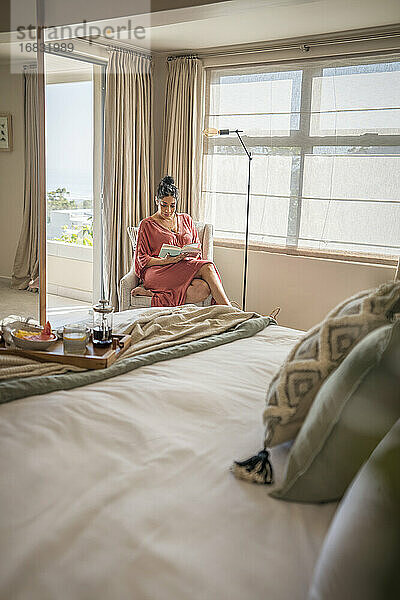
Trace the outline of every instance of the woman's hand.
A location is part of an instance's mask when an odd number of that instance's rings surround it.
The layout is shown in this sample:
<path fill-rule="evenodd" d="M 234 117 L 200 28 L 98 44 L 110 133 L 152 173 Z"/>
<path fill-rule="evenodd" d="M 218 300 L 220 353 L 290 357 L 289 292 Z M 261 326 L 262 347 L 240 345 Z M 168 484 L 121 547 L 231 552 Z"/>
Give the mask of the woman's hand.
<path fill-rule="evenodd" d="M 165 258 L 165 263 L 163 264 L 174 264 L 179 262 L 185 258 L 185 256 L 186 255 L 182 254 L 175 256 L 171 256 L 168 254 Z"/>
<path fill-rule="evenodd" d="M 163 258 L 157 257 L 150 257 L 146 265 L 146 267 L 155 266 L 165 266 L 171 264 L 177 263 L 184 259 L 185 255 L 182 254 L 177 256 L 170 256 L 169 254 Z"/>

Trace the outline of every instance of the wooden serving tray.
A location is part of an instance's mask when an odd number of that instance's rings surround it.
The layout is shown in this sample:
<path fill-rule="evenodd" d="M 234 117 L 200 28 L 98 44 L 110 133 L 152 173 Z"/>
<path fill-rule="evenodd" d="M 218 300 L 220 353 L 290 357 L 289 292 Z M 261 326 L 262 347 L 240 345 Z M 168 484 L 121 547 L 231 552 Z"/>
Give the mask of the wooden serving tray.
<path fill-rule="evenodd" d="M 101 348 L 94 346 L 91 339 L 86 346 L 86 353 L 81 355 L 77 354 L 68 354 L 64 353 L 63 342 L 61 338 L 47 350 L 38 351 L 21 349 L 16 347 L 5 347 L 4 340 L 0 344 L 0 353 L 6 353 L 15 354 L 36 360 L 47 362 L 56 362 L 80 367 L 86 369 L 102 369 L 108 367 L 129 347 L 131 339 L 131 335 L 116 334 L 112 335 L 113 340 L 111 345 L 105 348 Z"/>

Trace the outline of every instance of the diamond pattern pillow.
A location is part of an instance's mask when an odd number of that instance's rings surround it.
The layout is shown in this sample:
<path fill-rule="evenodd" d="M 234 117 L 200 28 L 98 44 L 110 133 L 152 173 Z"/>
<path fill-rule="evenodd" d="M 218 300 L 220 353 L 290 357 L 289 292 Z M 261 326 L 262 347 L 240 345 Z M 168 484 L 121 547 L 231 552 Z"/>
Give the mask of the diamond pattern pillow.
<path fill-rule="evenodd" d="M 295 438 L 322 384 L 328 376 L 343 360 L 355 345 L 371 331 L 387 323 L 396 311 L 400 311 L 400 280 L 381 285 L 378 289 L 363 291 L 345 301 L 332 310 L 322 322 L 307 332 L 303 338 L 295 345 L 282 366 L 273 378 L 268 389 L 263 417 L 265 428 L 264 448 L 259 454 L 245 461 L 235 462 L 232 470 L 237 477 L 261 483 L 272 483 L 272 469 L 269 459 L 267 448 L 291 440 Z"/>
<path fill-rule="evenodd" d="M 346 300 L 329 313 L 324 321 L 306 333 L 293 349 L 280 369 L 271 382 L 267 394 L 267 404 L 263 417 L 266 428 L 265 445 L 269 447 L 293 439 L 297 434 L 319 389 L 326 378 L 343 360 L 354 346 L 372 330 L 387 323 L 391 314 L 400 302 L 400 281 L 384 284 L 377 289 L 362 292 Z"/>

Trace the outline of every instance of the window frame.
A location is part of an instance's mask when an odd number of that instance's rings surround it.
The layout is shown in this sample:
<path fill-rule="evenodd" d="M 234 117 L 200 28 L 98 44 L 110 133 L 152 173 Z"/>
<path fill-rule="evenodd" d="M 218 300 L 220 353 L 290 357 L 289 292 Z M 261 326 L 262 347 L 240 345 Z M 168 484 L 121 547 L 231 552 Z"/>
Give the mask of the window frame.
<path fill-rule="evenodd" d="M 282 72 L 302 69 L 299 128 L 290 130 L 290 136 L 273 136 L 273 148 L 293 146 L 299 148 L 300 169 L 291 173 L 290 196 L 285 196 L 289 201 L 289 211 L 287 223 L 286 245 L 263 242 L 249 241 L 249 250 L 308 257 L 396 266 L 399 254 L 364 253 L 341 249 L 335 250 L 298 246 L 301 218 L 302 200 L 309 198 L 302 195 L 305 156 L 312 154 L 315 147 L 363 146 L 367 149 L 373 147 L 400 146 L 400 134 L 386 135 L 371 133 L 358 135 L 309 136 L 312 102 L 312 86 L 314 77 L 323 76 L 323 69 L 335 66 L 340 67 L 341 60 L 362 64 L 371 63 L 375 60 L 382 62 L 400 61 L 400 52 L 393 51 L 389 54 L 385 52 L 378 52 L 348 56 L 320 57 L 315 59 L 274 61 L 270 62 L 205 66 L 203 120 L 204 127 L 209 127 L 208 120 L 211 115 L 210 110 L 210 82 L 213 71 L 244 71 L 247 67 L 250 72 L 256 68 L 264 68 L 270 72 Z M 245 248 L 240 238 L 226 238 L 217 235 L 214 239 L 217 246 L 236 248 Z M 271 137 L 248 138 L 250 148 L 256 146 L 271 146 Z M 222 144 L 237 146 L 237 138 L 224 138 Z M 202 151 L 202 162 L 207 153 L 207 144 L 211 140 L 203 140 Z M 317 200 L 337 200 L 348 202 L 356 199 L 317 198 L 313 196 Z M 204 178 L 202 172 L 201 183 L 201 195 L 207 192 L 204 185 Z M 234 192 L 238 196 L 247 194 Z M 369 202 L 365 198 L 361 202 Z M 342 66 L 348 66 L 348 62 Z"/>

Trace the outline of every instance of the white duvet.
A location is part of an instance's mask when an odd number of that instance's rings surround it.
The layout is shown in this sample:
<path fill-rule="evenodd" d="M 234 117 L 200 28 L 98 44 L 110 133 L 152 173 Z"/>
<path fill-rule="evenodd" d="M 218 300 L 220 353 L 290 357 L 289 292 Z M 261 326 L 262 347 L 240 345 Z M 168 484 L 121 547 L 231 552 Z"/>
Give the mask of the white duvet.
<path fill-rule="evenodd" d="M 1 479 L 0 520 L 1 551 L 0 572 L 0 599 L 7 600 L 295 600 L 305 598 L 316 559 L 336 505 L 315 506 L 285 503 L 268 497 L 269 488 L 236 480 L 228 470 L 232 460 L 249 456 L 260 449 L 263 431 L 261 420 L 267 383 L 301 333 L 273 325 L 257 335 L 193 355 L 160 363 L 83 388 L 28 398 L 0 406 Z M 281 448 L 273 451 L 274 468 L 279 477 L 286 450 Z"/>

